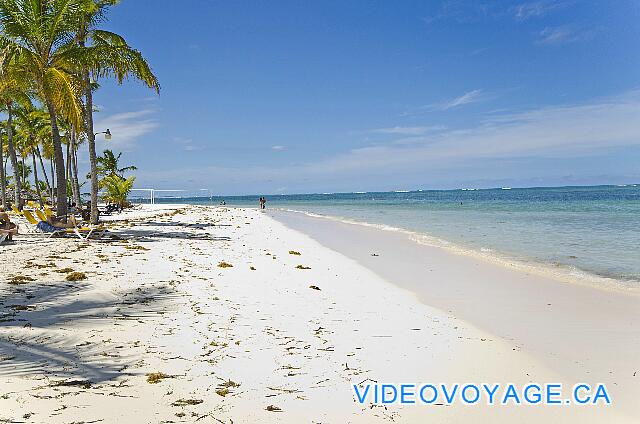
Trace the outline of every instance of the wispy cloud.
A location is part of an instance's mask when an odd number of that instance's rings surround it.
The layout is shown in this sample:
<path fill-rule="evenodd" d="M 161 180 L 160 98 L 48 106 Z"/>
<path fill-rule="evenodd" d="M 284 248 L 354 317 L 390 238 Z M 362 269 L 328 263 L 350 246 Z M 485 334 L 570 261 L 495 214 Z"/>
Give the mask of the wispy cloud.
<path fill-rule="evenodd" d="M 286 150 L 286 146 L 280 145 L 275 145 L 271 147 L 272 150 L 277 151 L 282 151 Z"/>
<path fill-rule="evenodd" d="M 374 133 L 380 134 L 401 135 L 413 136 L 417 135 L 423 135 L 429 132 L 438 131 L 446 128 L 443 126 L 424 126 L 408 127 L 394 126 L 396 127 L 374 129 L 369 132 Z"/>
<path fill-rule="evenodd" d="M 483 91 L 481 89 L 477 89 L 464 93 L 464 94 L 449 101 L 445 103 L 441 106 L 443 110 L 446 110 L 464 105 L 480 101 L 483 95 Z"/>
<path fill-rule="evenodd" d="M 129 150 L 134 146 L 137 139 L 142 136 L 149 133 L 158 128 L 159 124 L 155 116 L 155 110 L 151 109 L 143 109 L 143 110 L 119 113 L 105 116 L 96 116 L 96 120 L 94 126 L 96 132 L 100 131 L 104 131 L 108 128 L 112 134 L 112 139 L 108 142 L 110 147 L 115 147 L 121 150 Z M 96 141 L 100 142 L 100 138 Z"/>
<path fill-rule="evenodd" d="M 204 146 L 194 144 L 194 143 L 193 139 L 189 138 L 177 137 L 172 140 L 174 144 L 182 147 L 182 150 L 189 152 L 195 151 L 199 151 L 204 149 Z"/>
<path fill-rule="evenodd" d="M 565 175 L 572 172 L 563 166 L 581 158 L 594 158 L 605 157 L 615 149 L 630 148 L 640 149 L 640 89 L 614 97 L 597 99 L 589 102 L 540 108 L 513 114 L 503 113 L 472 127 L 447 130 L 415 136 L 398 134 L 399 138 L 367 147 L 350 150 L 324 159 L 315 158 L 307 162 L 285 166 L 261 166 L 184 168 L 158 171 L 138 171 L 141 183 L 147 181 L 172 185 L 182 181 L 195 181 L 199 184 L 216 184 L 219 191 L 272 192 L 278 187 L 286 186 L 288 191 L 304 192 L 320 186 L 320 190 L 349 189 L 362 189 L 353 185 L 363 181 L 372 189 L 383 189 L 403 179 L 412 185 L 430 184 L 449 184 L 453 181 L 511 178 L 525 179 L 532 178 Z M 591 161 L 588 170 L 593 174 L 579 174 L 575 178 L 619 172 L 617 165 L 603 159 L 601 167 L 594 169 Z M 508 164 L 516 164 L 509 175 L 503 168 Z M 534 164 L 529 169 L 520 163 Z M 410 139 L 410 143 L 400 142 Z"/>
<path fill-rule="evenodd" d="M 545 0 L 523 3 L 512 7 L 511 11 L 517 20 L 526 20 L 532 18 L 543 16 L 554 10 L 562 8 L 572 3 L 571 1 Z"/>
<path fill-rule="evenodd" d="M 556 45 L 586 40 L 592 37 L 593 33 L 592 31 L 580 30 L 568 25 L 562 25 L 564 26 L 551 27 L 547 27 L 539 32 L 538 37 L 537 44 L 550 45 Z"/>

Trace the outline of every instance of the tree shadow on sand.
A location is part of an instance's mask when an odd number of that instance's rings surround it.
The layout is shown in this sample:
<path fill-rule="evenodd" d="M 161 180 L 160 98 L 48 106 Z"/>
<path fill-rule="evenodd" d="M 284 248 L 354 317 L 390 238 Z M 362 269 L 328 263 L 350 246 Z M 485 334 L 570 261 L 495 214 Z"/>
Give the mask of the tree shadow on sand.
<path fill-rule="evenodd" d="M 122 372 L 132 364 L 133 358 L 127 354 L 127 348 L 115 342 L 104 343 L 100 336 L 102 329 L 119 324 L 119 320 L 139 320 L 164 313 L 172 298 L 177 296 L 172 288 L 164 284 L 149 285 L 125 292 L 106 294 L 91 293 L 91 285 L 80 282 L 71 283 L 64 282 L 31 283 L 19 286 L 7 285 L 0 290 L 0 376 L 36 374 L 48 378 L 72 378 L 91 383 L 103 382 L 122 376 Z M 89 338 L 80 339 L 73 329 L 80 326 L 84 328 L 91 327 Z"/>
<path fill-rule="evenodd" d="M 117 234 L 121 237 L 127 239 L 137 239 L 137 241 L 151 241 L 154 239 L 183 239 L 198 240 L 221 241 L 230 241 L 232 238 L 225 236 L 215 236 L 204 230 L 213 227 L 229 226 L 225 224 L 190 224 L 178 222 L 159 222 L 149 221 L 136 224 L 136 228 L 122 228 L 118 229 Z M 143 227 L 152 227 L 161 228 L 160 230 L 151 228 L 147 229 Z"/>

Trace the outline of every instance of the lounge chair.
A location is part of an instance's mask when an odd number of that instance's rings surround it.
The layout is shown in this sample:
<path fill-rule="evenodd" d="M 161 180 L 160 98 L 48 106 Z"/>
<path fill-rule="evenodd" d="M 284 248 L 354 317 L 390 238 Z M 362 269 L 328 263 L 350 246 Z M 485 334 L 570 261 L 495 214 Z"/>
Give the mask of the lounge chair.
<path fill-rule="evenodd" d="M 73 234 L 83 240 L 87 240 L 92 237 L 95 238 L 101 238 L 104 234 L 107 231 L 105 227 L 99 226 L 92 226 L 88 227 L 82 227 L 68 228 L 59 230 L 52 233 L 53 236 L 58 232 L 65 234 Z M 46 211 L 44 212 L 40 210 L 35 210 L 37 217 L 42 221 L 48 222 L 47 217 Z"/>

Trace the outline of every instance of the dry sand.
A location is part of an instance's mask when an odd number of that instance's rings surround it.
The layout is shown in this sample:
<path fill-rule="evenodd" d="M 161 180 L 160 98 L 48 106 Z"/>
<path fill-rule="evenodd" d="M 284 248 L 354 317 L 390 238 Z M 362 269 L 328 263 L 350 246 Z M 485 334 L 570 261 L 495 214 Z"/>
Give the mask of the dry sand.
<path fill-rule="evenodd" d="M 514 340 L 508 340 L 421 301 L 414 293 L 392 284 L 353 259 L 328 248 L 256 210 L 182 206 L 177 211 L 145 209 L 128 215 L 126 222 L 112 222 L 111 231 L 125 241 L 89 242 L 71 239 L 48 239 L 35 235 L 18 237 L 15 244 L 0 247 L 0 422 L 65 423 L 140 423 L 185 422 L 221 423 L 526 422 L 638 422 L 638 410 L 628 405 L 605 407 L 498 407 L 451 405 L 369 407 L 356 404 L 350 384 L 370 381 L 402 383 L 575 382 L 549 363 Z M 71 270 L 84 273 L 85 280 L 65 281 Z M 625 391 L 638 393 L 638 382 L 624 380 Z M 33 278 L 23 284 L 8 284 L 16 276 Z M 613 377 L 605 383 L 615 385 L 618 381 Z M 602 333 L 603 346 L 609 334 Z M 369 255 L 370 246 L 361 247 Z M 232 267 L 219 267 L 223 261 Z"/>

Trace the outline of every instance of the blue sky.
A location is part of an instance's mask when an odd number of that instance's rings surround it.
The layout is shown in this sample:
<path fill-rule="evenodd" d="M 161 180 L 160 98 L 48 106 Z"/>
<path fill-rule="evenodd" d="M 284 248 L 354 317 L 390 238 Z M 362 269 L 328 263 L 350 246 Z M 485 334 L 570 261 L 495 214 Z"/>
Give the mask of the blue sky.
<path fill-rule="evenodd" d="M 109 127 L 115 136 L 108 146 L 124 153 L 123 161 L 138 165 L 137 186 L 197 191 L 205 188 L 216 194 L 285 193 L 639 182 L 640 170 L 640 1 L 620 0 L 613 2 L 558 0 L 499 2 L 461 1 L 168 1 L 145 2 L 125 0 L 109 13 L 110 20 L 104 26 L 125 36 L 130 44 L 143 51 L 163 85 L 159 97 L 132 80 L 121 87 L 105 80 L 94 98 L 99 107 L 96 130 Z"/>

